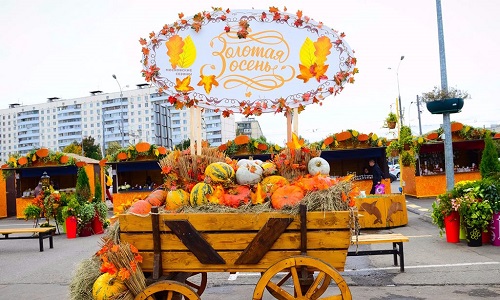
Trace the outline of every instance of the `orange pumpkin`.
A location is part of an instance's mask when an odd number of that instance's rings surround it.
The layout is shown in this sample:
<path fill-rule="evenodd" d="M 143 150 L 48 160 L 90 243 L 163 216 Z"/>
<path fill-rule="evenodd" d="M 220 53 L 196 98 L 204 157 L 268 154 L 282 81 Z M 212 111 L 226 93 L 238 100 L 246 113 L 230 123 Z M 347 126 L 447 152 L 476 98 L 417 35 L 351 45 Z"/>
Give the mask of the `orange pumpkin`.
<path fill-rule="evenodd" d="M 432 140 L 434 140 L 438 138 L 438 133 L 434 132 L 432 133 L 431 133 L 427 135 L 427 139 Z"/>
<path fill-rule="evenodd" d="M 76 167 L 80 168 L 85 166 L 86 164 L 86 162 L 80 161 L 79 161 L 75 163 Z"/>
<path fill-rule="evenodd" d="M 152 206 L 160 206 L 164 204 L 167 196 L 167 192 L 163 190 L 159 189 L 158 189 L 149 194 L 144 200 L 149 202 Z"/>
<path fill-rule="evenodd" d="M 370 137 L 366 134 L 362 134 L 358 135 L 358 141 L 363 142 L 368 140 L 369 138 Z"/>
<path fill-rule="evenodd" d="M 209 202 L 212 203 L 218 204 L 223 202 L 224 194 L 225 196 L 225 191 L 222 185 L 215 185 L 214 187 L 213 185 L 214 191 L 207 197 Z"/>
<path fill-rule="evenodd" d="M 334 138 L 331 136 L 327 137 L 323 142 L 323 143 L 326 147 L 327 146 L 331 144 L 332 142 L 333 144 Z"/>
<path fill-rule="evenodd" d="M 247 204 L 249 202 L 250 198 L 251 191 L 249 187 L 245 185 L 237 185 L 237 186 L 231 189 L 225 194 L 224 195 L 223 200 L 221 204 L 231 207 L 238 207 L 243 204 Z"/>
<path fill-rule="evenodd" d="M 149 214 L 151 210 L 151 205 L 148 201 L 142 200 L 138 200 L 129 208 L 128 213 L 138 214 L 142 215 Z"/>
<path fill-rule="evenodd" d="M 158 148 L 158 153 L 161 155 L 166 155 L 167 153 L 167 149 L 165 147 L 161 146 L 159 147 Z"/>
<path fill-rule="evenodd" d="M 272 206 L 276 209 L 281 209 L 287 206 L 294 206 L 298 204 L 304 197 L 304 192 L 299 186 L 293 185 L 285 185 L 285 186 L 278 188 L 273 194 L 271 198 L 271 202 Z"/>
<path fill-rule="evenodd" d="M 101 159 L 99 162 L 99 166 L 103 167 L 103 165 L 104 167 L 107 161 L 107 159 Z"/>
<path fill-rule="evenodd" d="M 234 143 L 237 145 L 242 145 L 247 144 L 250 140 L 250 138 L 246 135 L 241 135 L 237 136 L 234 140 Z"/>
<path fill-rule="evenodd" d="M 61 164 L 65 164 L 68 163 L 69 159 L 69 157 L 65 155 L 64 155 L 62 156 L 61 156 L 59 161 Z"/>
<path fill-rule="evenodd" d="M 46 157 L 49 155 L 49 149 L 43 148 L 41 148 L 36 151 L 36 155 L 41 158 Z"/>
<path fill-rule="evenodd" d="M 227 148 L 227 144 L 221 144 L 218 148 L 219 151 L 223 151 L 227 150 L 228 146 Z"/>
<path fill-rule="evenodd" d="M 266 193 L 270 193 L 270 194 L 274 193 L 275 190 L 282 186 L 287 185 L 289 184 L 288 180 L 284 177 L 276 175 L 272 175 L 264 178 L 261 183 L 263 188 Z"/>
<path fill-rule="evenodd" d="M 343 141 L 350 139 L 352 136 L 352 134 L 348 131 L 342 131 L 344 132 L 337 133 L 336 136 L 336 140 L 340 142 Z"/>
<path fill-rule="evenodd" d="M 18 159 L 18 164 L 21 165 L 25 165 L 29 162 L 28 161 L 27 157 L 23 157 L 25 156 L 21 157 Z"/>
<path fill-rule="evenodd" d="M 184 190 L 180 189 L 176 189 L 178 190 L 172 190 L 167 193 L 165 205 L 165 209 L 170 210 L 176 210 L 181 207 L 187 205 L 189 205 L 189 201 L 190 197 L 189 193 Z"/>
<path fill-rule="evenodd" d="M 454 132 L 459 131 L 463 128 L 463 124 L 459 122 L 455 122 L 451 123 L 451 132 Z"/>
<path fill-rule="evenodd" d="M 259 143 L 257 147 L 258 150 L 264 151 L 268 149 L 268 146 L 266 144 L 260 143 Z"/>
<path fill-rule="evenodd" d="M 146 142 L 141 142 L 137 144 L 136 145 L 135 147 L 137 152 L 145 152 L 149 151 L 150 147 L 150 144 Z"/>
<path fill-rule="evenodd" d="M 117 154 L 117 159 L 120 160 L 126 160 L 127 158 L 127 153 L 123 152 L 121 152 Z"/>
<path fill-rule="evenodd" d="M 496 133 L 493 137 L 493 138 L 498 139 L 500 139 L 500 133 Z"/>

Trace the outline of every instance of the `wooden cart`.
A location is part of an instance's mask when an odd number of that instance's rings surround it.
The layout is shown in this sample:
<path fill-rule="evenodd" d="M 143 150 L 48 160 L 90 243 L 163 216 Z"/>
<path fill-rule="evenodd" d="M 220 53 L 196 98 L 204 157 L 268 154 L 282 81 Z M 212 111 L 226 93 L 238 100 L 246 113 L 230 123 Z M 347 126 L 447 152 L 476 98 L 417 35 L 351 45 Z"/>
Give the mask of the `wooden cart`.
<path fill-rule="evenodd" d="M 142 269 L 157 281 L 146 288 L 143 292 L 136 296 L 135 300 L 144 299 L 160 291 L 171 300 L 173 294 L 181 294 L 186 299 L 199 299 L 206 285 L 206 272 L 263 272 L 255 288 L 252 299 L 262 299 L 265 290 L 278 299 L 351 299 L 351 293 L 346 283 L 338 271 L 343 271 L 351 238 L 351 211 L 327 212 L 307 212 L 303 205 L 298 216 L 294 216 L 278 212 L 252 213 L 157 213 L 157 208 L 153 207 L 152 213 L 146 217 L 124 214 L 119 216 L 121 241 L 125 241 L 136 246 L 143 257 Z M 186 283 L 173 280 L 163 280 L 165 274 L 185 274 Z M 323 296 L 332 281 L 339 287 L 333 295 Z M 286 291 L 285 284 L 290 278 L 293 285 L 293 293 Z M 189 277 L 199 273 L 196 284 Z"/>

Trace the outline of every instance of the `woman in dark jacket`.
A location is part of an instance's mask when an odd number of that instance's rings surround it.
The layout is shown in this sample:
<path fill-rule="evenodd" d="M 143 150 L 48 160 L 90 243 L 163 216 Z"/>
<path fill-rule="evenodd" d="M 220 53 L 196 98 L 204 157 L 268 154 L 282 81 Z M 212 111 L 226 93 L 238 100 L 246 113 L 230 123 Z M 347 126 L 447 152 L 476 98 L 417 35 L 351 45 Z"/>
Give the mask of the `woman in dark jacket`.
<path fill-rule="evenodd" d="M 375 189 L 376 185 L 381 183 L 382 179 L 384 179 L 383 173 L 380 167 L 375 162 L 375 160 L 371 159 L 369 162 L 369 164 L 371 168 L 373 178 L 372 179 L 372 187 L 370 193 L 371 194 L 375 194 Z"/>

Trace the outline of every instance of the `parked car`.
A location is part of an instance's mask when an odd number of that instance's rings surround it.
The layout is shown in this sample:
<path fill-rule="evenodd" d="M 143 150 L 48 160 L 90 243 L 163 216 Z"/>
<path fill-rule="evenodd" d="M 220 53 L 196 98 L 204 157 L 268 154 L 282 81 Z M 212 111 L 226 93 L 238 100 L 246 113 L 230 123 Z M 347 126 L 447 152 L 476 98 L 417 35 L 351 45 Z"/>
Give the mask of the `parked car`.
<path fill-rule="evenodd" d="M 395 164 L 390 166 L 389 167 L 389 173 L 396 177 L 396 180 L 399 180 L 400 178 L 400 166 L 399 164 Z"/>
<path fill-rule="evenodd" d="M 394 175 L 390 173 L 389 174 L 389 178 L 391 183 L 396 180 L 397 180 L 397 177 Z"/>

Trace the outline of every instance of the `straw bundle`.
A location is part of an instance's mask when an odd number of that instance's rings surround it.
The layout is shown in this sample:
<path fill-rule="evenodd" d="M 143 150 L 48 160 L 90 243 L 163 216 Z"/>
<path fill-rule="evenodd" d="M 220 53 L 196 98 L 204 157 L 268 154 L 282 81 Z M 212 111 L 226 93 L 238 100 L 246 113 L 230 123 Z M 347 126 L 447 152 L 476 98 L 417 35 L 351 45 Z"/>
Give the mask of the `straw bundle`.
<path fill-rule="evenodd" d="M 78 264 L 75 270 L 73 275 L 69 286 L 70 292 L 70 300 L 93 300 L 92 291 L 94 282 L 101 275 L 100 268 L 100 262 L 98 257 L 92 256 L 91 258 L 83 260 Z"/>

